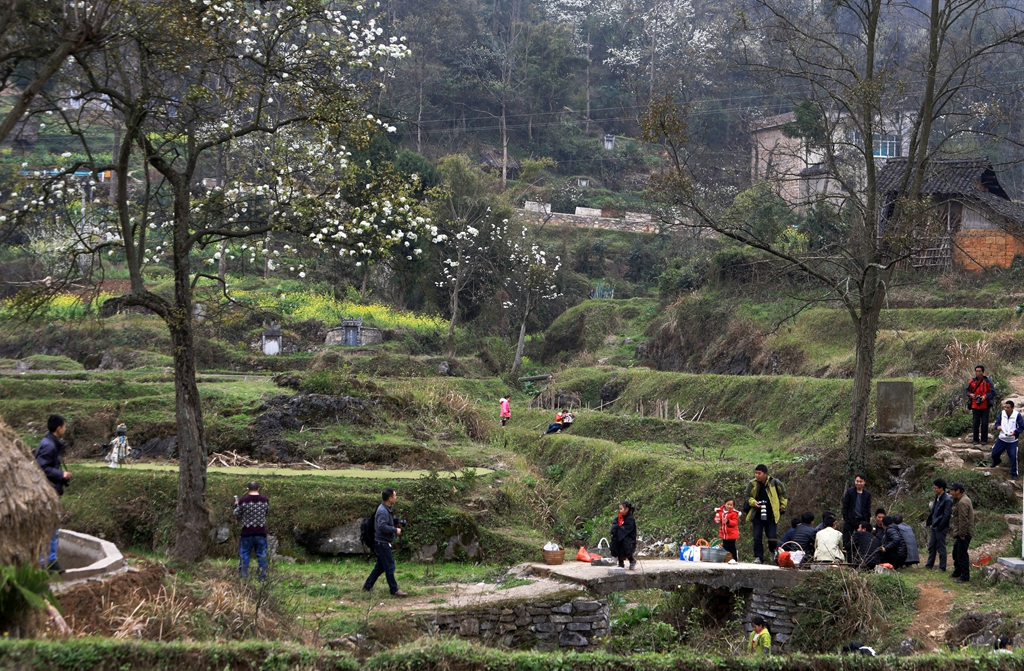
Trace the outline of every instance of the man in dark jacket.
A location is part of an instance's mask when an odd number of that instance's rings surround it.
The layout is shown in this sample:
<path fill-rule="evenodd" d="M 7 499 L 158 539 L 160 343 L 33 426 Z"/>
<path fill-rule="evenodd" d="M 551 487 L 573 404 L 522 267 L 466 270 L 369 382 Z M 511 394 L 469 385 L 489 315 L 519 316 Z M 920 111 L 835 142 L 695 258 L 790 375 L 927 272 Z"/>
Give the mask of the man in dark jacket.
<path fill-rule="evenodd" d="M 61 415 L 53 414 L 48 417 L 47 423 L 48 433 L 41 441 L 35 452 L 35 459 L 56 491 L 58 496 L 62 496 L 64 489 L 70 482 L 71 474 L 65 470 L 62 459 L 65 446 L 61 439 L 64 435 L 66 430 L 66 421 Z M 46 561 L 46 565 L 50 570 L 60 572 L 61 568 L 57 562 L 57 550 L 59 529 L 56 529 L 52 538 L 48 555 Z"/>
<path fill-rule="evenodd" d="M 972 410 L 973 426 L 973 444 L 987 444 L 990 418 L 990 410 L 995 401 L 996 395 L 994 384 L 991 379 L 984 374 L 985 369 L 984 365 L 976 365 L 975 370 L 975 376 L 970 381 L 966 389 L 966 394 L 969 406 Z"/>
<path fill-rule="evenodd" d="M 893 515 L 894 523 L 901 534 L 907 546 L 907 558 L 904 565 L 914 565 L 920 563 L 920 559 L 916 536 L 911 526 L 905 523 L 902 515 Z"/>
<path fill-rule="evenodd" d="M 880 549 L 881 545 L 880 538 L 872 532 L 870 523 L 863 521 L 858 524 L 858 528 L 851 538 L 851 545 L 853 549 L 852 562 L 863 568 L 871 570 L 880 562 Z"/>
<path fill-rule="evenodd" d="M 970 570 L 970 562 L 968 551 L 974 530 L 975 522 L 975 514 L 971 500 L 965 495 L 963 485 L 957 482 L 949 484 L 950 494 L 954 502 L 950 522 L 950 530 L 954 538 L 953 549 L 952 553 L 954 565 L 951 577 L 961 583 L 969 582 Z"/>
<path fill-rule="evenodd" d="M 363 585 L 363 590 L 369 592 L 381 574 L 385 574 L 392 597 L 408 597 L 407 593 L 399 589 L 395 576 L 395 562 L 393 557 L 392 544 L 403 531 L 397 527 L 393 516 L 392 508 L 397 499 L 397 495 L 394 489 L 388 487 L 382 491 L 382 503 L 378 506 L 374 520 L 375 536 L 376 564 Z"/>
<path fill-rule="evenodd" d="M 907 548 L 906 543 L 895 522 L 892 516 L 886 515 L 882 521 L 883 534 L 881 538 L 881 553 L 882 562 L 891 564 L 895 570 L 903 567 L 907 558 Z"/>
<path fill-rule="evenodd" d="M 805 512 L 801 517 L 801 523 L 795 529 L 790 541 L 797 543 L 806 554 L 812 554 L 814 551 L 814 543 L 816 532 L 813 523 L 815 517 L 812 512 Z"/>
<path fill-rule="evenodd" d="M 938 555 L 939 571 L 946 571 L 947 563 L 946 536 L 949 529 L 952 510 L 952 499 L 946 491 L 948 483 L 942 478 L 938 478 L 933 481 L 934 496 L 926 523 L 930 528 L 930 534 L 928 546 L 928 554 L 925 569 L 934 569 L 936 556 Z"/>
<path fill-rule="evenodd" d="M 871 494 L 866 488 L 866 477 L 862 474 L 856 474 L 854 478 L 854 486 L 847 489 L 842 500 L 843 540 L 848 556 L 850 555 L 850 538 L 857 528 L 860 521 L 867 521 L 871 514 Z"/>

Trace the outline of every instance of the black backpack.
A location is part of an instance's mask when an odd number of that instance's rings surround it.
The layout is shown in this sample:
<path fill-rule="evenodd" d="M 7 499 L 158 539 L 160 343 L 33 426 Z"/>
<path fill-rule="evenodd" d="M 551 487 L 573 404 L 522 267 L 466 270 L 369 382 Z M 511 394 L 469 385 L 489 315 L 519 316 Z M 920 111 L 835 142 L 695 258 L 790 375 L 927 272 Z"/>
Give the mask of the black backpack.
<path fill-rule="evenodd" d="M 375 544 L 375 515 L 361 519 L 360 527 L 360 542 L 367 547 L 372 554 L 376 555 Z"/>

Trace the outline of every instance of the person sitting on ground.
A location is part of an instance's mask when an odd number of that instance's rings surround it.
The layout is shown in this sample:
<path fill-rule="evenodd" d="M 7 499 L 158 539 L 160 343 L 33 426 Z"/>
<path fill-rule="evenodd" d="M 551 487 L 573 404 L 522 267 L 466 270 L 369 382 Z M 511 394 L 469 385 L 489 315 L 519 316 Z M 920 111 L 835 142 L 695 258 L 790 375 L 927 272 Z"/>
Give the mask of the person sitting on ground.
<path fill-rule="evenodd" d="M 542 436 L 559 432 L 563 429 L 564 412 L 560 409 L 556 413 L 554 420 L 545 432 L 540 435 Z"/>
<path fill-rule="evenodd" d="M 739 538 L 739 513 L 735 510 L 734 503 L 734 499 L 730 498 L 725 500 L 723 506 L 716 510 L 715 520 L 719 525 L 719 536 L 722 540 L 722 546 L 731 556 L 728 563 L 733 564 L 738 563 L 738 552 L 736 543 Z"/>
<path fill-rule="evenodd" d="M 882 520 L 886 514 L 886 511 L 882 508 L 878 508 L 875 512 L 874 521 L 874 525 L 872 529 L 872 532 L 880 537 L 881 537 L 881 533 L 884 533 L 884 529 L 882 527 Z"/>
<path fill-rule="evenodd" d="M 781 537 L 779 544 L 781 548 L 784 544 L 792 540 L 792 537 L 796 529 L 801 522 L 801 517 L 798 516 L 791 519 L 791 528 Z"/>
<path fill-rule="evenodd" d="M 881 538 L 873 533 L 870 524 L 866 521 L 860 521 L 851 541 L 852 553 L 851 562 L 861 568 L 871 570 L 881 561 L 880 556 Z"/>
<path fill-rule="evenodd" d="M 634 505 L 628 501 L 623 501 L 618 505 L 619 510 L 617 518 L 613 520 L 610 534 L 611 538 L 610 549 L 612 555 L 618 559 L 618 566 L 622 568 L 626 559 L 629 559 L 629 569 L 633 570 L 637 567 L 634 555 L 637 538 L 637 533 L 634 515 Z"/>
<path fill-rule="evenodd" d="M 808 555 L 813 553 L 816 531 L 813 525 L 815 517 L 813 513 L 808 511 L 802 514 L 801 518 L 801 522 L 795 529 L 788 548 L 792 548 L 792 543 L 796 543 L 804 553 Z"/>
<path fill-rule="evenodd" d="M 823 520 L 824 528 L 815 535 L 815 541 L 814 562 L 845 563 L 843 548 L 843 533 L 836 529 L 836 517 L 827 513 Z"/>
<path fill-rule="evenodd" d="M 883 517 L 882 524 L 883 534 L 881 538 L 881 555 L 884 563 L 889 563 L 895 569 L 901 569 L 905 564 L 907 556 L 907 545 L 892 516 L 887 515 Z"/>
<path fill-rule="evenodd" d="M 893 519 L 907 546 L 907 557 L 905 565 L 915 565 L 920 563 L 920 559 L 916 536 L 911 526 L 905 523 L 902 515 L 894 515 Z"/>
<path fill-rule="evenodd" d="M 771 635 L 766 626 L 766 623 L 763 617 L 759 615 L 755 615 L 751 620 L 753 630 L 750 635 L 749 642 L 749 652 L 755 655 L 771 656 Z"/>
<path fill-rule="evenodd" d="M 1013 654 L 1013 639 L 1005 635 L 999 637 L 994 646 L 995 652 L 1003 654 Z"/>

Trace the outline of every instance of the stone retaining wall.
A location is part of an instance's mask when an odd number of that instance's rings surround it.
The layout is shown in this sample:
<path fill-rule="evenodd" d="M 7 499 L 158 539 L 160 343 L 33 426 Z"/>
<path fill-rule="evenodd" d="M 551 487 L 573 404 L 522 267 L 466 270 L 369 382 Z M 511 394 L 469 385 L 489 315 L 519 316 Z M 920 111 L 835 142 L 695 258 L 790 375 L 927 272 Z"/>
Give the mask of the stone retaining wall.
<path fill-rule="evenodd" d="M 436 631 L 452 633 L 508 647 L 529 647 L 548 651 L 563 648 L 584 650 L 594 641 L 608 634 L 609 626 L 609 605 L 606 599 L 595 600 L 580 596 L 565 602 L 564 598 L 555 600 L 523 603 L 496 608 L 471 609 L 454 613 L 441 613 L 430 621 Z"/>
<path fill-rule="evenodd" d="M 744 613 L 744 625 L 747 632 L 753 631 L 753 626 L 749 623 L 752 617 L 759 615 L 765 619 L 774 643 L 784 646 L 792 635 L 795 623 L 795 617 L 801 610 L 802 604 L 798 604 L 788 597 L 788 590 L 780 588 L 756 588 L 747 592 Z"/>
<path fill-rule="evenodd" d="M 571 214 L 555 213 L 548 214 L 520 209 L 516 211 L 518 217 L 527 223 L 535 225 L 546 223 L 557 226 L 572 227 L 585 227 L 645 233 L 658 233 L 658 221 L 652 220 L 633 220 L 621 218 L 586 216 L 580 216 Z"/>

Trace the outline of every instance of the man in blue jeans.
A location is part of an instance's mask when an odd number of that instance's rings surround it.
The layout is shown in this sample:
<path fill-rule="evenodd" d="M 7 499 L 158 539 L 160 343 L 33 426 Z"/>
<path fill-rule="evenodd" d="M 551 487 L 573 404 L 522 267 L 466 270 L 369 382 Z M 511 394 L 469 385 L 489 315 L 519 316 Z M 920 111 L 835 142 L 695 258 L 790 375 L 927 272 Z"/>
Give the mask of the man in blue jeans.
<path fill-rule="evenodd" d="M 397 499 L 397 495 L 394 489 L 388 487 L 382 491 L 382 502 L 376 511 L 374 519 L 376 564 L 364 584 L 362 589 L 367 592 L 371 591 L 376 581 L 382 573 L 385 574 L 391 595 L 397 597 L 405 597 L 410 596 L 405 592 L 400 590 L 395 577 L 395 565 L 392 548 L 392 543 L 396 541 L 402 530 L 396 526 L 392 510 L 393 506 Z"/>
<path fill-rule="evenodd" d="M 71 474 L 65 470 L 63 463 L 63 456 L 65 445 L 62 440 L 66 430 L 66 421 L 61 415 L 53 414 L 48 417 L 47 423 L 48 433 L 41 441 L 34 454 L 36 461 L 54 488 L 59 498 L 63 495 L 64 488 L 70 483 Z M 57 554 L 59 529 L 55 529 L 50 544 L 48 554 L 43 563 L 45 568 L 54 572 L 63 572 L 57 561 Z"/>
<path fill-rule="evenodd" d="M 265 580 L 268 571 L 266 518 L 269 508 L 269 501 L 267 497 L 260 494 L 259 483 L 254 481 L 247 484 L 247 494 L 240 499 L 235 495 L 233 516 L 241 520 L 242 525 L 239 552 L 240 559 L 239 570 L 242 579 L 247 579 L 251 555 L 254 551 L 260 571 L 259 581 Z"/>

